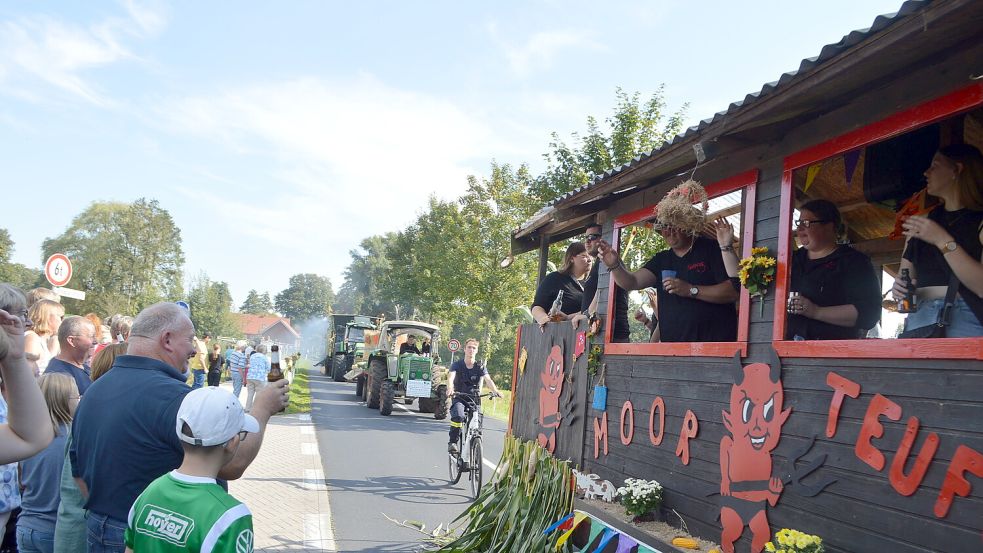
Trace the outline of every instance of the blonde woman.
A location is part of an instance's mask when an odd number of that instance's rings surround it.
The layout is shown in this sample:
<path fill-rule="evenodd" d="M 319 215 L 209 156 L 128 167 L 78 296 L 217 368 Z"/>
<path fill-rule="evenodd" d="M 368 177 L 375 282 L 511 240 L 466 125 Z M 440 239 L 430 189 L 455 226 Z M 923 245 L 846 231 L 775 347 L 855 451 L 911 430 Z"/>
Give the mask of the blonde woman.
<path fill-rule="evenodd" d="M 79 391 L 73 378 L 65 374 L 54 373 L 41 376 L 38 382 L 46 403 L 51 424 L 55 434 L 54 440 L 43 450 L 35 456 L 20 462 L 20 481 L 22 489 L 21 512 L 17 521 L 17 538 L 18 550 L 22 553 L 52 553 L 54 548 L 55 520 L 60 496 L 59 485 L 63 464 L 67 438 L 72 420 L 79 401 Z"/>
<path fill-rule="evenodd" d="M 94 382 L 110 370 L 118 356 L 126 354 L 128 346 L 127 342 L 112 344 L 108 345 L 96 354 L 92 360 L 91 367 L 91 380 Z"/>
<path fill-rule="evenodd" d="M 59 353 L 60 349 L 57 336 L 58 330 L 65 313 L 64 306 L 56 302 L 42 299 L 34 303 L 28 310 L 28 315 L 34 327 L 25 333 L 25 351 L 28 362 L 32 364 L 35 375 L 42 374 L 46 368 L 49 361 Z"/>

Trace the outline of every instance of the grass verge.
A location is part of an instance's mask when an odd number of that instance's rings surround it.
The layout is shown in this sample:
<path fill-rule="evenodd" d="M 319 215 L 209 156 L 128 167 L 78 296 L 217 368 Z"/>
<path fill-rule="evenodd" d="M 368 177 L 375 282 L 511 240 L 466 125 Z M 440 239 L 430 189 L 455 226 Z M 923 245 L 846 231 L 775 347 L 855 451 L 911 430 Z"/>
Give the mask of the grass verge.
<path fill-rule="evenodd" d="M 511 404 L 512 394 L 511 390 L 500 390 L 504 397 L 491 400 L 486 398 L 482 402 L 482 410 L 484 415 L 505 422 L 508 420 L 509 410 Z"/>
<path fill-rule="evenodd" d="M 289 394 L 289 402 L 284 414 L 310 413 L 311 409 L 311 399 L 308 374 L 311 368 L 310 361 L 304 359 L 300 359 L 294 369 L 294 378 L 290 385 Z"/>

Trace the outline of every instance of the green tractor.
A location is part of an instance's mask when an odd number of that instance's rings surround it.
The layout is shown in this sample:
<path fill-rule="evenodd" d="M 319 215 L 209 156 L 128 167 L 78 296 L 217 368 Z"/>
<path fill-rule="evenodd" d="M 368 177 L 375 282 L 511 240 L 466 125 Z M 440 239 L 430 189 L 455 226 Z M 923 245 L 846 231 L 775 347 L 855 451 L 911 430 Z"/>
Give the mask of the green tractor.
<path fill-rule="evenodd" d="M 427 323 L 411 321 L 387 321 L 382 323 L 378 331 L 370 331 L 366 339 L 367 346 L 363 370 L 356 377 L 356 393 L 366 401 L 367 408 L 378 408 L 382 415 L 390 415 L 395 401 L 402 401 L 408 405 L 417 399 L 419 412 L 433 414 L 435 419 L 441 420 L 446 418 L 449 406 L 447 399 L 447 368 L 439 364 L 439 359 L 436 355 L 440 335 L 438 327 Z M 429 343 L 429 349 L 425 346 L 421 354 L 409 353 L 399 354 L 401 347 L 412 334 L 425 344 Z"/>
<path fill-rule="evenodd" d="M 327 356 L 323 362 L 323 374 L 330 377 L 337 382 L 345 381 L 345 374 L 351 370 L 354 363 L 364 355 L 365 332 L 376 329 L 379 318 L 357 315 L 330 315 Z"/>

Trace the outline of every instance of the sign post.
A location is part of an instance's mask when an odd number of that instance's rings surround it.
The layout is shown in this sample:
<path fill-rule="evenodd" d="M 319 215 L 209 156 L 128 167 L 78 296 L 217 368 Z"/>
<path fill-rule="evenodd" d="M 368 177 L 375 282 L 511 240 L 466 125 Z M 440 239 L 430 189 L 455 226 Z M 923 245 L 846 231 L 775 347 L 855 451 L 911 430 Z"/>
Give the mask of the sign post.
<path fill-rule="evenodd" d="M 52 286 L 52 290 L 60 296 L 81 300 L 85 300 L 85 292 L 64 287 L 70 281 L 73 274 L 72 264 L 65 254 L 57 253 L 50 256 L 45 264 L 44 274 L 47 280 Z"/>
<path fill-rule="evenodd" d="M 451 353 L 451 364 L 455 363 L 454 362 L 455 353 L 460 349 L 461 345 L 458 339 L 450 339 L 448 342 L 448 348 Z"/>

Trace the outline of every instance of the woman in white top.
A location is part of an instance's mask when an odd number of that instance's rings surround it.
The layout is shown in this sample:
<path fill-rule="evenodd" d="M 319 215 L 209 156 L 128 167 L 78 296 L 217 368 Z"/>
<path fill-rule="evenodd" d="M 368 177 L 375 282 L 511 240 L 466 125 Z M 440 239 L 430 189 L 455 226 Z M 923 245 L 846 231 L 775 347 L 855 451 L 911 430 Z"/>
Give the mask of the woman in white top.
<path fill-rule="evenodd" d="M 40 300 L 29 308 L 28 315 L 33 323 L 33 328 L 25 333 L 25 352 L 27 360 L 33 367 L 36 376 L 42 374 L 51 358 L 55 357 L 60 352 L 57 334 L 66 309 L 60 303 L 48 300 Z"/>

